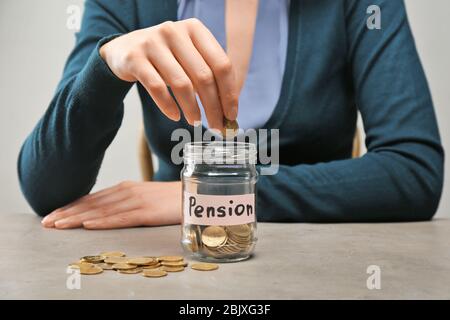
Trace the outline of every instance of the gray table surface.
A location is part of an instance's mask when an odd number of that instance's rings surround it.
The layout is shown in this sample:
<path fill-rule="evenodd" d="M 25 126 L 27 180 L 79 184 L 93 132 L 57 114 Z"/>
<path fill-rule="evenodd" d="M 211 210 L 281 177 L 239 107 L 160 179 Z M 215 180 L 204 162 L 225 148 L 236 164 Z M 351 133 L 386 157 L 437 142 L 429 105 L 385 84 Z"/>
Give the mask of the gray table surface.
<path fill-rule="evenodd" d="M 0 215 L 0 298 L 15 299 L 30 298 L 49 299 L 342 299 L 346 298 L 355 299 L 411 299 L 450 298 L 450 220 L 436 220 L 431 222 L 378 224 L 279 224 L 259 223 L 258 228 L 258 241 L 254 257 L 244 262 L 221 264 L 219 270 L 212 272 L 201 272 L 188 269 L 181 273 L 172 273 L 163 278 L 145 278 L 140 275 L 126 275 L 110 271 L 94 276 L 81 276 L 81 289 L 67 290 L 67 264 L 85 255 L 111 250 L 121 250 L 130 255 L 148 255 L 183 254 L 179 244 L 180 228 L 176 226 L 99 231 L 91 231 L 79 229 L 63 231 L 42 228 L 38 217 L 30 214 Z M 381 272 L 381 290 L 368 290 L 366 283 L 370 275 L 366 273 L 368 265 L 379 265 Z"/>

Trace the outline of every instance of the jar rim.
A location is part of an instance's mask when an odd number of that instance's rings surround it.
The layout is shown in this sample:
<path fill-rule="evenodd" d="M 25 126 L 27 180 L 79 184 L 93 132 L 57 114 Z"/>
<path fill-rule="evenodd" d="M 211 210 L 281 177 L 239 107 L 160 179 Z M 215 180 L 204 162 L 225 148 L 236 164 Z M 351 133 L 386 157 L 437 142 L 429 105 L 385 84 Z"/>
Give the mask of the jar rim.
<path fill-rule="evenodd" d="M 193 162 L 195 163 L 218 164 L 255 164 L 257 154 L 256 145 L 252 143 L 222 140 L 220 141 L 198 141 L 186 143 L 183 149 L 183 155 L 184 163 L 189 163 Z"/>

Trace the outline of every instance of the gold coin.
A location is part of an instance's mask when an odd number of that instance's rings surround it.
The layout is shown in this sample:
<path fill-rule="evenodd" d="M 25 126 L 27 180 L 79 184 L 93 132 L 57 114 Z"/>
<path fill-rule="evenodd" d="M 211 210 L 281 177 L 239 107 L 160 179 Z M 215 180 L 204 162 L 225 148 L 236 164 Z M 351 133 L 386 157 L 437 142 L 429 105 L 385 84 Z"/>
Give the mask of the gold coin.
<path fill-rule="evenodd" d="M 186 248 L 191 252 L 195 252 L 199 251 L 199 247 L 197 234 L 196 229 L 197 231 L 197 226 L 195 225 L 186 225 L 184 231 L 187 242 L 186 240 L 185 244 Z"/>
<path fill-rule="evenodd" d="M 184 270 L 184 267 L 182 266 L 163 266 L 162 265 L 161 270 L 163 270 L 167 272 L 179 272 Z"/>
<path fill-rule="evenodd" d="M 108 251 L 110 252 L 106 252 L 100 253 L 100 255 L 106 258 L 107 257 L 124 257 L 125 255 L 125 253 L 124 252 L 116 251 Z"/>
<path fill-rule="evenodd" d="M 184 257 L 180 256 L 161 256 L 157 258 L 158 261 L 173 262 L 183 261 L 184 259 Z"/>
<path fill-rule="evenodd" d="M 246 224 L 242 224 L 238 225 L 231 225 L 226 227 L 227 231 L 228 231 L 234 235 L 235 235 L 239 237 L 244 237 L 244 238 L 249 236 L 251 232 L 251 228 Z"/>
<path fill-rule="evenodd" d="M 167 276 L 167 272 L 163 270 L 157 269 L 144 269 L 143 272 L 143 276 L 148 277 L 160 277 Z"/>
<path fill-rule="evenodd" d="M 192 269 L 200 271 L 210 271 L 218 269 L 220 267 L 216 264 L 210 263 L 195 263 L 197 264 L 192 264 L 191 267 Z"/>
<path fill-rule="evenodd" d="M 238 134 L 239 126 L 237 121 L 235 120 L 228 120 L 228 119 L 224 117 L 223 120 L 223 128 L 221 131 L 222 137 L 228 140 L 231 139 L 232 139 Z"/>
<path fill-rule="evenodd" d="M 241 246 L 246 246 L 252 243 L 252 238 L 242 239 L 236 238 L 231 236 L 228 238 L 227 245 L 240 247 Z"/>
<path fill-rule="evenodd" d="M 120 263 L 125 263 L 127 262 L 129 258 L 125 257 L 119 257 L 113 256 L 111 257 L 106 257 L 104 260 L 105 263 L 113 264 Z"/>
<path fill-rule="evenodd" d="M 201 236 L 203 244 L 204 244 L 209 247 L 218 247 L 224 244 L 227 240 L 227 234 L 224 228 L 217 226 L 207 226 L 203 231 Z"/>
<path fill-rule="evenodd" d="M 100 255 L 95 255 L 97 256 L 85 256 L 80 259 L 84 262 L 95 263 L 99 263 L 104 261 L 104 257 Z"/>
<path fill-rule="evenodd" d="M 95 265 L 92 263 L 90 263 L 82 261 L 77 261 L 79 262 L 76 262 L 69 264 L 69 267 L 74 268 L 79 268 L 81 264 L 91 266 Z"/>
<path fill-rule="evenodd" d="M 138 266 L 134 265 L 133 265 L 126 263 L 117 263 L 113 265 L 112 268 L 116 270 L 125 270 L 134 269 Z"/>
<path fill-rule="evenodd" d="M 162 261 L 161 264 L 162 266 L 175 267 L 185 267 L 187 266 L 187 262 L 181 261 L 174 262 Z"/>
<path fill-rule="evenodd" d="M 96 265 L 100 267 L 104 270 L 114 270 L 113 268 L 113 264 L 103 263 L 98 264 Z"/>
<path fill-rule="evenodd" d="M 206 256 L 209 256 L 217 258 L 221 258 L 220 252 L 214 248 L 210 248 L 206 246 L 205 245 L 202 249 L 202 254 Z"/>
<path fill-rule="evenodd" d="M 147 265 L 156 264 L 157 262 L 157 260 L 153 258 L 147 257 L 137 257 L 135 258 L 131 258 L 127 260 L 127 263 L 135 265 Z"/>
<path fill-rule="evenodd" d="M 189 234 L 190 244 L 190 245 L 192 252 L 197 252 L 199 249 L 197 236 L 196 231 L 195 229 L 191 229 Z"/>
<path fill-rule="evenodd" d="M 80 272 L 80 274 L 87 275 L 91 275 L 98 274 L 103 272 L 103 269 L 100 267 L 96 265 L 93 265 L 81 264 L 79 268 Z"/>
<path fill-rule="evenodd" d="M 156 263 L 158 264 L 150 265 L 142 266 L 144 270 L 145 269 L 156 269 L 160 267 L 161 265 L 160 263 Z"/>
<path fill-rule="evenodd" d="M 143 268 L 139 267 L 132 269 L 118 269 L 117 272 L 124 274 L 135 274 L 139 273 L 143 271 Z"/>
<path fill-rule="evenodd" d="M 156 261 L 157 261 L 157 257 L 153 256 L 141 256 L 145 258 L 150 258 L 155 260 Z"/>

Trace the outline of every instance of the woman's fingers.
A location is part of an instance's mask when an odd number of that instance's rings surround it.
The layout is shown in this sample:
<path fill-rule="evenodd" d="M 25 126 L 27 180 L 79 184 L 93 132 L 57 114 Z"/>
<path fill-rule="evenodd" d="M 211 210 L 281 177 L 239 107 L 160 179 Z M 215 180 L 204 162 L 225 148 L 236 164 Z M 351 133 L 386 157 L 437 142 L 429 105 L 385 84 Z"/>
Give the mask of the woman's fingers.
<path fill-rule="evenodd" d="M 142 209 L 133 210 L 114 215 L 96 219 L 90 220 L 83 222 L 83 226 L 87 229 L 105 229 L 124 228 L 128 227 L 141 226 L 145 224 L 145 213 Z"/>
<path fill-rule="evenodd" d="M 56 210 L 51 213 L 44 218 L 41 222 L 44 227 L 54 227 L 54 223 L 57 221 L 79 213 L 80 212 L 89 208 L 88 204 L 90 200 L 83 197 L 66 206 Z"/>
<path fill-rule="evenodd" d="M 113 186 L 99 191 L 95 193 L 84 196 L 68 205 L 56 210 L 45 217 L 42 221 L 42 225 L 45 227 L 54 227 L 56 221 L 57 221 L 89 211 L 94 208 L 125 199 L 130 196 L 130 190 L 136 183 L 126 181 Z"/>
<path fill-rule="evenodd" d="M 65 229 L 82 227 L 84 222 L 90 220 L 107 217 L 115 215 L 134 210 L 140 207 L 141 203 L 138 198 L 132 198 L 125 200 L 118 200 L 115 202 L 105 205 L 100 206 L 79 214 L 62 219 L 55 222 L 55 227 L 59 229 Z"/>
<path fill-rule="evenodd" d="M 157 105 L 162 112 L 170 119 L 175 121 L 179 121 L 180 117 L 180 112 L 174 100 L 170 94 L 166 85 L 164 81 L 153 66 L 148 60 L 143 60 L 137 65 L 135 73 L 137 79 L 144 87 L 150 95 Z"/>
<path fill-rule="evenodd" d="M 210 128 L 215 129 L 221 131 L 223 127 L 223 111 L 218 92 L 216 84 L 213 79 L 211 83 L 209 80 L 203 80 L 203 84 L 198 86 L 198 91 L 205 113 Z"/>
<path fill-rule="evenodd" d="M 184 22 L 187 23 L 189 35 L 194 45 L 209 66 L 213 73 L 218 87 L 220 99 L 224 115 L 230 120 L 236 120 L 238 109 L 238 96 L 239 94 L 234 71 L 230 59 L 210 31 L 197 19 L 189 19 Z"/>
<path fill-rule="evenodd" d="M 164 54 L 154 61 L 152 61 L 157 69 L 159 70 L 162 77 L 170 87 L 188 123 L 192 125 L 197 121 L 201 121 L 201 114 L 196 99 L 193 85 L 191 81 L 177 61 L 168 49 Z"/>
<path fill-rule="evenodd" d="M 223 112 L 217 87 L 217 83 L 223 81 L 222 77 L 216 77 L 211 69 L 202 56 L 198 51 L 190 39 L 188 34 L 180 24 L 175 23 L 176 31 L 171 32 L 167 31 L 166 39 L 168 39 L 170 48 L 176 59 L 181 65 L 191 80 L 202 102 L 210 128 L 221 130 L 223 126 Z"/>
<path fill-rule="evenodd" d="M 123 182 L 113 187 L 97 192 L 95 197 L 85 197 L 74 205 L 54 215 L 50 218 L 54 219 L 53 226 L 59 229 L 65 229 L 81 227 L 105 229 L 106 228 L 117 228 L 147 225 L 163 225 L 180 223 L 180 213 L 181 185 L 178 180 L 177 182 Z"/>
<path fill-rule="evenodd" d="M 239 92 L 230 60 L 220 45 L 208 29 L 197 18 L 174 22 L 165 22 L 161 24 L 132 32 L 116 38 L 105 44 L 100 49 L 100 54 L 114 74 L 124 81 L 138 81 L 144 86 L 163 113 L 173 120 L 178 120 L 181 115 L 177 107 L 165 85 L 169 85 L 188 122 L 192 124 L 201 119 L 196 97 L 196 91 L 202 100 L 210 126 L 217 129 L 223 129 L 223 114 L 232 121 L 237 117 L 238 96 Z"/>
<path fill-rule="evenodd" d="M 49 215 L 41 221 L 42 225 L 49 228 L 55 227 L 55 223 L 60 220 L 79 214 L 81 212 L 87 211 L 90 209 L 90 205 L 88 201 L 83 201 L 74 206 L 70 207 L 69 209 L 57 212 L 55 212 Z"/>
<path fill-rule="evenodd" d="M 117 189 L 118 185 L 111 187 L 83 196 L 76 200 L 66 205 L 55 210 L 44 218 L 44 220 L 48 219 L 49 220 L 56 216 L 57 213 L 64 211 L 66 211 L 71 208 L 79 204 L 95 198 L 100 197 L 104 195 L 112 192 Z"/>
<path fill-rule="evenodd" d="M 160 46 L 159 47 L 149 48 L 148 53 L 148 58 L 150 62 L 158 71 L 160 76 L 170 87 L 177 101 L 180 106 L 187 121 L 192 125 L 193 125 L 195 121 L 201 121 L 201 116 L 200 111 L 196 100 L 194 87 L 190 79 L 182 67 L 167 46 Z"/>

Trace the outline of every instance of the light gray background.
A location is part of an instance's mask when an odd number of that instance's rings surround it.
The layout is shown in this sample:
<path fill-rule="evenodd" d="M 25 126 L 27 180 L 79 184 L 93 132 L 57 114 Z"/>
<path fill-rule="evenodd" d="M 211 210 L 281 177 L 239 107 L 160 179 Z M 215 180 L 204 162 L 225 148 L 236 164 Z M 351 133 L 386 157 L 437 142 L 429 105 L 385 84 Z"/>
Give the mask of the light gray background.
<path fill-rule="evenodd" d="M 16 167 L 17 156 L 22 143 L 47 108 L 61 74 L 65 60 L 74 43 L 74 31 L 67 28 L 66 23 L 69 16 L 66 11 L 69 5 L 78 5 L 82 8 L 83 0 L 0 0 L 0 141 L 0 214 L 31 211 L 21 194 L 17 178 Z M 406 0 L 410 21 L 422 61 L 431 87 L 442 138 L 446 151 L 450 150 L 450 61 L 450 28 L 447 21 L 450 13 L 450 0 Z M 139 180 L 140 176 L 137 154 L 137 137 L 141 121 L 140 103 L 135 90 L 132 90 L 126 99 L 125 117 L 121 128 L 116 138 L 108 150 L 95 189 L 106 187 L 124 180 Z M 440 217 L 450 217 L 450 196 L 447 186 L 445 186 L 438 213 Z M 446 170 L 445 184 L 450 181 L 450 172 Z"/>

